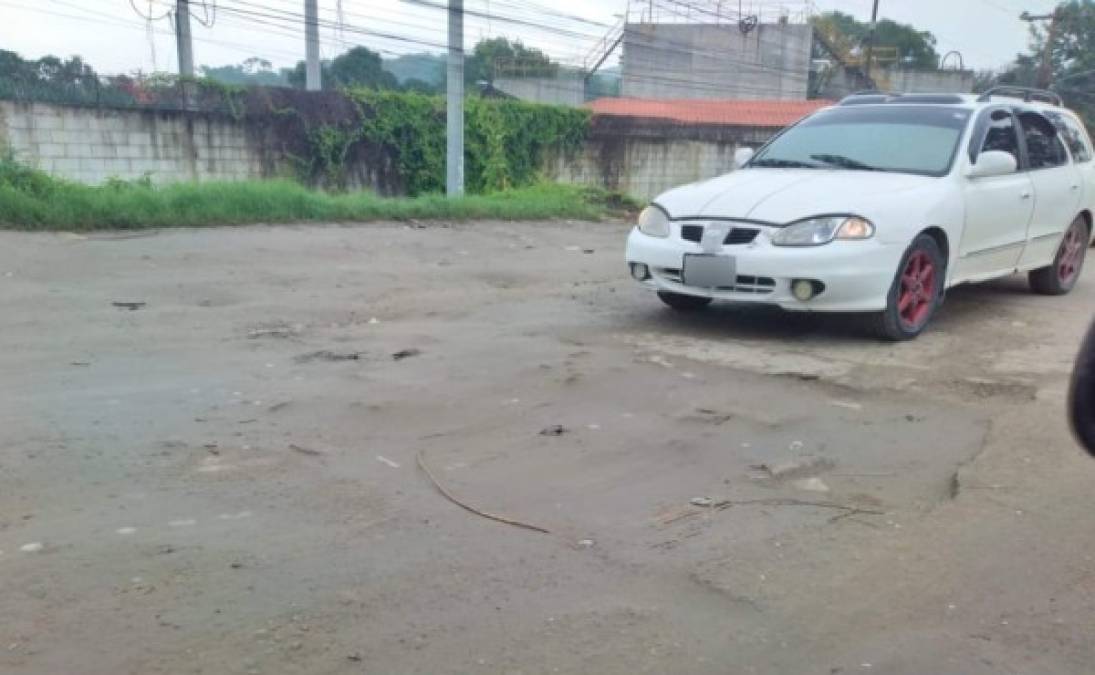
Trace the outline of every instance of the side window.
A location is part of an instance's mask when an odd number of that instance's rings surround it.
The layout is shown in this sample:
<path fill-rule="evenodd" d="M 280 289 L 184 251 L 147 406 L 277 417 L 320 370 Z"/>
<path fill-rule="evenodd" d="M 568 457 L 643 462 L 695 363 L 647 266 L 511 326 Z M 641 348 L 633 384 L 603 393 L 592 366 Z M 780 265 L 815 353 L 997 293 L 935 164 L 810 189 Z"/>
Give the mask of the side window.
<path fill-rule="evenodd" d="M 1022 113 L 1019 117 L 1027 147 L 1029 169 L 1034 170 L 1057 167 L 1067 163 L 1068 157 L 1063 144 L 1055 128 L 1043 115 L 1036 113 Z"/>
<path fill-rule="evenodd" d="M 1092 152 L 1088 144 L 1086 133 L 1075 119 L 1070 116 L 1059 113 L 1046 113 L 1046 117 L 1052 122 L 1058 133 L 1067 145 L 1074 160 L 1078 163 L 1085 163 L 1092 161 Z"/>
<path fill-rule="evenodd" d="M 1002 110 L 996 110 L 991 113 L 990 123 L 983 143 L 980 152 L 991 151 L 1001 151 L 1009 153 L 1015 157 L 1017 166 L 1021 165 L 1018 135 L 1013 116 L 1009 112 Z"/>

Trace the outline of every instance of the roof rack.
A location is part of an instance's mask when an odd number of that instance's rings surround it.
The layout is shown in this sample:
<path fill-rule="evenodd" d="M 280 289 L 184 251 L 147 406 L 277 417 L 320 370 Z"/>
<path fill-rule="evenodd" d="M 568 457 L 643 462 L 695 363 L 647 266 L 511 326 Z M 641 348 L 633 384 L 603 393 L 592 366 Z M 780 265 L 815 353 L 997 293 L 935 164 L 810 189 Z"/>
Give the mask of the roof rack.
<path fill-rule="evenodd" d="M 1015 98 L 1021 98 L 1024 102 L 1040 101 L 1059 106 L 1063 106 L 1063 101 L 1057 93 L 1048 90 L 1008 85 L 993 86 L 978 97 L 978 102 L 987 102 L 994 96 L 1003 96 Z"/>
<path fill-rule="evenodd" d="M 962 96 L 954 94 L 915 94 L 872 91 L 862 91 L 849 95 L 840 101 L 840 105 L 857 105 L 887 103 L 926 104 L 958 104 L 963 102 Z"/>

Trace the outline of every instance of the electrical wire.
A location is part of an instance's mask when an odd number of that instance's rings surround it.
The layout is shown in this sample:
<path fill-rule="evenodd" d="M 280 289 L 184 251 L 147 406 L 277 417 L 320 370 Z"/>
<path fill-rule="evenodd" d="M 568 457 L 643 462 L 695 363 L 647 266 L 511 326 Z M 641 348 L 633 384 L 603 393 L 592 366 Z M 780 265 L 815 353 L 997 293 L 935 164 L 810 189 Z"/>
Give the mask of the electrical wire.
<path fill-rule="evenodd" d="M 224 0 L 209 10 L 213 16 L 219 9 L 231 25 L 244 27 L 257 33 L 297 38 L 303 33 L 301 14 L 238 0 Z M 341 8 L 343 15 L 334 21 L 323 21 L 324 25 L 346 34 L 393 41 L 398 44 L 439 49 L 447 47 L 443 40 L 422 39 L 392 31 L 367 29 L 347 21 L 346 16 L 364 16 L 346 11 L 340 0 L 336 13 Z M 664 85 L 668 89 L 676 84 L 690 91 L 720 92 L 729 89 L 733 91 L 772 95 L 772 87 L 743 87 L 701 82 L 657 72 L 629 73 L 630 81 Z M 532 2 L 517 3 L 510 0 L 492 0 L 496 5 L 509 9 L 504 13 L 498 11 L 484 12 L 472 11 L 485 18 L 508 23 L 516 19 L 519 25 L 528 27 L 531 22 L 519 16 L 513 16 L 512 11 L 538 7 Z M 535 25 L 540 31 L 571 37 L 601 38 L 572 28 L 561 27 L 560 21 L 572 22 L 582 17 L 558 16 L 559 21 L 544 21 Z M 690 45 L 674 45 L 667 51 L 694 56 L 708 54 L 725 59 L 726 53 L 696 49 Z M 762 68 L 771 72 L 782 72 L 804 76 L 798 69 L 782 68 L 738 60 L 732 65 Z M 713 67 L 694 69 L 698 74 L 721 72 L 726 68 Z M 414 29 L 423 29 L 428 27 L 412 21 L 402 21 L 399 25 Z M 196 38 L 204 42 L 242 47 L 241 43 L 228 43 L 221 41 Z M 682 0 L 665 0 L 678 7 L 690 5 Z M 424 1 L 418 3 L 437 10 L 437 4 Z M 338 41 L 347 46 L 357 46 L 354 42 L 343 39 Z M 148 8 L 165 3 L 150 0 Z M 400 53 L 381 48 L 382 53 L 397 55 Z M 236 6 L 225 8 L 225 2 L 234 2 Z M 288 54 L 298 57 L 295 52 L 282 52 Z M 609 26 L 602 23 L 599 27 Z M 437 28 L 435 23 L 430 28 Z"/>
<path fill-rule="evenodd" d="M 129 0 L 129 3 L 135 13 L 143 19 L 149 21 L 156 21 L 164 19 L 173 11 L 170 9 L 165 10 L 161 15 L 155 17 L 152 11 L 153 0 L 148 0 L 148 12 L 146 15 L 137 5 L 137 0 Z"/>
<path fill-rule="evenodd" d="M 687 78 L 675 78 L 663 73 L 663 75 L 638 75 L 632 80 L 644 80 L 666 84 L 675 84 L 694 90 L 704 90 L 712 92 L 727 91 L 728 85 L 722 84 L 707 84 Z M 806 77 L 805 72 L 797 69 L 775 67 L 751 61 L 743 61 L 739 59 L 731 59 L 733 65 L 786 73 Z M 738 85 L 731 88 L 735 91 L 771 96 L 773 92 L 773 87 L 742 86 Z M 723 52 L 705 52 L 688 48 L 687 52 L 694 54 L 707 54 L 725 61 L 727 55 Z M 696 72 L 725 73 L 726 67 L 699 68 Z M 294 22 L 299 15 L 292 12 L 280 12 L 293 16 Z M 247 5 L 252 4 L 239 0 L 234 0 L 239 4 Z M 680 50 L 667 48 L 663 51 L 682 51 Z"/>
<path fill-rule="evenodd" d="M 0 5 L 28 12 L 66 19 L 73 19 L 88 23 L 103 25 L 132 30 L 145 30 L 144 22 L 137 23 L 125 20 L 116 16 L 90 10 L 85 7 L 72 4 L 59 0 L 51 0 L 51 4 L 58 4 L 84 13 L 89 16 L 83 16 L 54 11 L 35 6 L 28 6 L 5 0 L 0 0 Z M 249 56 L 256 56 L 253 45 L 195 36 L 191 38 L 197 42 L 224 47 Z M 174 31 L 158 30 L 154 34 L 166 37 L 174 37 Z M 284 56 L 297 58 L 296 52 L 273 50 Z M 269 60 L 269 54 L 257 54 Z"/>

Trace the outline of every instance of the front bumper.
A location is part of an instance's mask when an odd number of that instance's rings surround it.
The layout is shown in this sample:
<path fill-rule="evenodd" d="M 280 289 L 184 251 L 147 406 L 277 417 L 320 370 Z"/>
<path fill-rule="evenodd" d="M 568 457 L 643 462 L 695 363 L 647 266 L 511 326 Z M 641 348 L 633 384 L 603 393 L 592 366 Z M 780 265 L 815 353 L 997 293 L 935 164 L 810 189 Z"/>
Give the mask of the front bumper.
<path fill-rule="evenodd" d="M 886 308 L 888 294 L 904 249 L 898 245 L 884 244 L 876 239 L 861 241 L 837 241 L 817 247 L 779 247 L 771 244 L 766 227 L 750 244 L 722 246 L 718 253 L 735 257 L 737 282 L 732 290 L 722 289 L 717 290 L 687 286 L 681 280 L 684 255 L 708 252 L 700 244 L 680 239 L 680 227 L 674 222 L 668 238 L 649 237 L 634 227 L 627 241 L 626 258 L 627 264 L 642 263 L 649 267 L 651 276 L 640 283 L 651 289 L 737 302 L 771 305 L 794 311 L 843 312 L 881 311 Z M 792 296 L 791 285 L 797 279 L 820 281 L 825 289 L 809 301 L 801 301 Z"/>

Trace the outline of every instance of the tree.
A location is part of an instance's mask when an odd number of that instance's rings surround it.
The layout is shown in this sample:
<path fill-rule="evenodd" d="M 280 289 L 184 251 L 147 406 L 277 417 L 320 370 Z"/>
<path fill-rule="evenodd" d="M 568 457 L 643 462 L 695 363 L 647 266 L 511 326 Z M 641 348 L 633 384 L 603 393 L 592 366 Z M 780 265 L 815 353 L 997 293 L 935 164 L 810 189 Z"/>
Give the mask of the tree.
<path fill-rule="evenodd" d="M 405 87 L 412 80 L 418 80 L 426 83 L 436 88 L 441 87 L 445 81 L 446 57 L 442 54 L 423 52 L 424 53 L 408 54 L 386 59 L 384 63 L 384 69 L 392 73 Z"/>
<path fill-rule="evenodd" d="M 911 68 L 933 69 L 938 67 L 940 56 L 936 50 L 937 38 L 929 31 L 922 31 L 911 25 L 898 23 L 888 19 L 882 19 L 877 22 L 874 43 L 875 47 L 891 47 L 897 49 L 899 64 Z M 823 13 L 818 20 L 838 31 L 853 48 L 863 49 L 870 34 L 870 24 L 857 20 L 854 16 L 837 11 Z"/>
<path fill-rule="evenodd" d="M 322 85 L 325 90 L 331 90 L 350 87 L 364 87 L 374 89 L 398 89 L 398 82 L 394 76 L 382 69 L 383 62 L 382 57 L 377 53 L 364 47 L 355 47 L 331 60 L 321 61 L 321 73 Z M 299 61 L 294 68 L 281 71 L 288 81 L 293 87 L 304 88 L 306 81 L 306 67 L 304 61 Z"/>
<path fill-rule="evenodd" d="M 63 101 L 98 101 L 101 95 L 101 81 L 97 73 L 78 56 L 65 59 L 50 54 L 37 60 L 26 60 L 14 52 L 0 50 L 0 89 L 14 94 Z"/>
<path fill-rule="evenodd" d="M 401 88 L 403 91 L 426 94 L 437 94 L 442 89 L 436 85 L 430 83 L 416 78 L 410 78 L 403 82 Z"/>
<path fill-rule="evenodd" d="M 398 89 L 398 82 L 392 74 L 383 70 L 381 56 L 377 53 L 363 47 L 355 47 L 338 56 L 331 62 L 329 70 L 329 77 L 335 88 L 356 87 L 366 87 L 374 89 Z"/>
<path fill-rule="evenodd" d="M 1056 30 L 1050 49 L 1052 88 L 1062 95 L 1066 105 L 1079 111 L 1090 127 L 1095 127 L 1095 52 L 1090 48 L 1095 42 L 1095 0 L 1070 0 L 1057 6 Z M 1022 86 L 1037 86 L 1048 39 L 1048 25 L 1032 24 L 1029 52 L 1016 56 L 1015 61 L 996 78 L 996 84 L 1012 84 Z"/>
<path fill-rule="evenodd" d="M 257 57 L 251 57 L 237 65 L 227 65 L 214 67 L 206 66 L 201 66 L 201 72 L 203 76 L 229 85 L 273 86 L 282 86 L 288 83 L 283 72 L 279 73 L 273 70 L 271 62 Z"/>
<path fill-rule="evenodd" d="M 504 37 L 482 40 L 476 44 L 472 53 L 465 63 L 465 82 L 473 84 L 480 81 L 492 82 L 496 76 L 507 74 L 528 77 L 551 77 L 557 73 L 559 66 L 546 54 L 538 49 L 526 47 L 518 40 L 512 42 Z"/>

